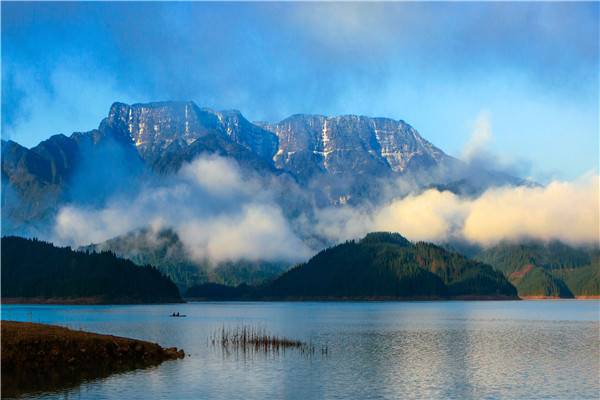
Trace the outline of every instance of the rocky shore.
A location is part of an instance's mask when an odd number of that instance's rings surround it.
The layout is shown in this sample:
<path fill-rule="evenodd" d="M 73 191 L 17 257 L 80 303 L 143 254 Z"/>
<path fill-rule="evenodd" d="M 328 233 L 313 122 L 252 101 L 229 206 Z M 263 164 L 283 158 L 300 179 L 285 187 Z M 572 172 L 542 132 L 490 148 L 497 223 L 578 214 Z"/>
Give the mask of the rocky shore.
<path fill-rule="evenodd" d="M 51 325 L 6 321 L 1 321 L 1 369 L 2 397 L 13 396 L 28 392 L 55 390 L 79 384 L 82 380 L 94 379 L 138 368 L 145 368 L 160 364 L 164 361 L 177 359 L 185 357 L 184 351 L 176 348 L 164 348 L 157 344 L 139 340 L 73 330 Z"/>

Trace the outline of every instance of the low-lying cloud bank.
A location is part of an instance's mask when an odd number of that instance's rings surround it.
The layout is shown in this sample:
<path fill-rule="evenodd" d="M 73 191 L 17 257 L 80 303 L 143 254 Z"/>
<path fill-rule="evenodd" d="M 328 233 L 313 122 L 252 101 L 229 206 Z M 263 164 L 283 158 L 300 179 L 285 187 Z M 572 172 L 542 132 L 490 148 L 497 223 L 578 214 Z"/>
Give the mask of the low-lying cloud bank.
<path fill-rule="evenodd" d="M 400 232 L 413 241 L 445 242 L 451 240 L 463 240 L 487 247 L 502 241 L 515 241 L 527 239 L 558 240 L 575 245 L 596 245 L 600 242 L 599 187 L 600 176 L 591 173 L 573 182 L 554 181 L 544 187 L 510 186 L 490 189 L 475 198 L 462 197 L 451 192 L 432 189 L 395 200 L 370 213 L 351 208 L 320 210 L 317 227 L 320 233 L 329 238 L 338 240 L 358 237 L 366 232 L 379 230 Z"/>
<path fill-rule="evenodd" d="M 575 245 L 600 244 L 599 186 L 600 178 L 597 173 L 590 173 L 573 182 L 552 182 L 545 186 L 509 186 L 490 189 L 475 197 L 461 196 L 451 192 L 431 189 L 394 198 L 379 206 L 351 206 L 319 208 L 305 200 L 299 212 L 289 213 L 291 203 L 298 200 L 298 188 L 291 182 L 244 173 L 233 160 L 212 156 L 202 156 L 183 166 L 175 177 L 159 178 L 145 184 L 135 195 L 115 196 L 102 208 L 88 208 L 74 204 L 61 208 L 55 222 L 55 241 L 65 244 L 82 245 L 101 242 L 138 229 L 152 227 L 149 232 L 155 234 L 165 227 L 174 230 L 180 238 L 189 257 L 199 262 L 208 260 L 215 263 L 238 260 L 295 262 L 304 260 L 325 246 L 345 240 L 359 238 L 371 231 L 395 231 L 414 241 L 446 242 L 456 240 L 465 241 L 487 247 L 501 241 L 514 241 L 526 239 L 558 240 Z M 401 186 L 403 182 L 395 182 L 388 185 Z M 404 192 L 391 187 L 390 192 Z"/>
<path fill-rule="evenodd" d="M 150 233 L 156 233 L 162 229 L 171 228 L 177 233 L 191 258 L 200 262 L 208 260 L 215 262 L 238 260 L 298 261 L 304 259 L 311 254 L 311 250 L 296 236 L 270 192 L 257 177 L 244 177 L 235 162 L 223 158 L 211 156 L 199 158 L 183 166 L 177 176 L 168 180 L 149 183 L 134 196 L 114 197 L 104 208 L 98 209 L 70 205 L 62 208 L 57 215 L 54 230 L 57 242 L 75 245 L 98 243 L 138 229 L 151 227 Z"/>

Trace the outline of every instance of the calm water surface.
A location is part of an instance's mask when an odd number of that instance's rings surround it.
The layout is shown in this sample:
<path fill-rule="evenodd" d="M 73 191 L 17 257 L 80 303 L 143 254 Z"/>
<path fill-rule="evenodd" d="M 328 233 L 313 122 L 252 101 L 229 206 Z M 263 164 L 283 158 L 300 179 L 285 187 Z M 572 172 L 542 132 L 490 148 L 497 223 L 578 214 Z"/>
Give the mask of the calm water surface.
<path fill-rule="evenodd" d="M 546 398 L 569 399 L 600 398 L 600 301 L 522 301 L 517 302 L 342 302 L 192 303 L 180 305 L 99 306 L 2 306 L 2 319 L 50 323 L 77 329 L 136 338 L 182 348 L 190 355 L 183 360 L 166 362 L 159 366 L 84 383 L 76 388 L 54 393 L 37 394 L 28 398 L 61 399 L 411 399 L 533 399 Z M 224 326 L 236 327 L 242 324 L 259 326 L 272 333 L 328 347 L 328 354 L 303 355 L 293 349 L 279 354 L 225 354 L 222 349 L 209 344 L 209 337 Z M 172 311 L 187 314 L 187 318 L 169 318 Z"/>

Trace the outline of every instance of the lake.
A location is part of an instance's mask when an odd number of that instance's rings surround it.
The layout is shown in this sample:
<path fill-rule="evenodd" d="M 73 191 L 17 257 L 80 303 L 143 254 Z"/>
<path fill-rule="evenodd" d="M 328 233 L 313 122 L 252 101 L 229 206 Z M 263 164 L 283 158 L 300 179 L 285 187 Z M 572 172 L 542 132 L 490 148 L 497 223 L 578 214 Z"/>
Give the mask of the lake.
<path fill-rule="evenodd" d="M 350 399 L 537 399 L 542 398 L 573 399 L 598 398 L 600 394 L 600 301 L 550 301 L 342 302 L 209 302 L 174 305 L 81 306 L 35 305 L 2 305 L 2 319 L 48 323 L 94 332 L 123 336 L 152 341 L 167 347 L 175 346 L 184 349 L 188 355 L 184 360 L 166 362 L 155 368 L 134 371 L 84 383 L 78 387 L 58 392 L 32 395 L 24 398 L 63 399 Z M 317 350 L 313 355 L 291 349 L 277 353 L 259 353 L 227 352 L 210 342 L 210 337 L 223 328 L 243 325 L 260 327 L 271 333 L 312 343 Z M 169 318 L 173 310 L 186 314 L 187 318 Z M 327 355 L 319 350 L 326 347 Z"/>

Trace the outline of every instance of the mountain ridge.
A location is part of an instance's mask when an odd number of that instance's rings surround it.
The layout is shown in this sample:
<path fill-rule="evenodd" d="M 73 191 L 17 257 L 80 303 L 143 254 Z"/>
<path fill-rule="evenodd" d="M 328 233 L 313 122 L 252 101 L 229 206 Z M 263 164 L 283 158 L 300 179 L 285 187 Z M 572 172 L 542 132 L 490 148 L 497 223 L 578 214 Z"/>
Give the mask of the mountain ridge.
<path fill-rule="evenodd" d="M 410 125 L 403 121 L 380 117 L 374 118 L 358 115 L 327 116 L 315 114 L 295 114 L 278 122 L 253 124 L 238 110 L 217 111 L 199 107 L 193 101 L 160 102 L 127 104 L 116 101 L 96 128 L 89 131 L 55 135 L 28 149 L 13 142 L 2 141 L 3 233 L 44 236 L 43 230 L 48 226 L 62 205 L 75 203 L 90 206 L 101 204 L 120 190 L 132 190 L 144 179 L 155 174 L 166 176 L 176 173 L 183 164 L 205 154 L 233 158 L 243 171 L 251 171 L 263 176 L 288 176 L 307 196 L 305 203 L 324 207 L 345 205 L 376 204 L 384 198 L 385 186 L 406 175 L 423 188 L 437 183 L 458 190 L 478 191 L 494 185 L 519 182 L 516 178 L 477 171 L 481 175 L 477 180 L 462 162 L 448 155 L 425 139 Z"/>
<path fill-rule="evenodd" d="M 475 259 L 490 264 L 503 273 L 507 278 L 517 289 L 521 297 L 542 298 L 570 298 L 600 295 L 600 250 L 596 248 L 578 248 L 570 246 L 558 241 L 544 242 L 530 240 L 520 243 L 503 242 L 483 250 L 475 255 Z"/>

